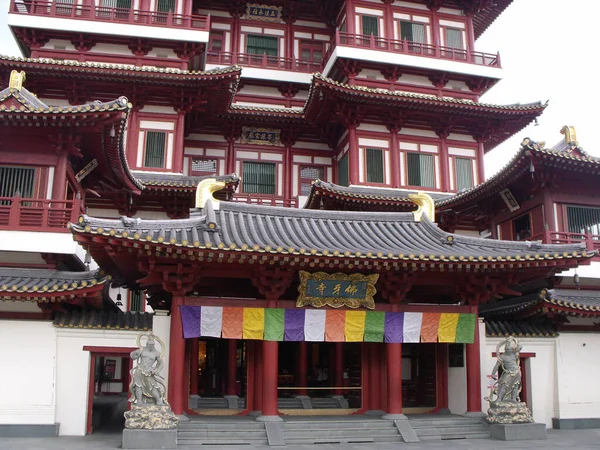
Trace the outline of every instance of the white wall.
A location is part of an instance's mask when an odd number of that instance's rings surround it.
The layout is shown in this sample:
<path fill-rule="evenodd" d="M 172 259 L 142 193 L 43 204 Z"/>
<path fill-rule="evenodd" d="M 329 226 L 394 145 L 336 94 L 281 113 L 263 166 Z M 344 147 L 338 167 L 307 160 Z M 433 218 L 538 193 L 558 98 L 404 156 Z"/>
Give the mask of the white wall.
<path fill-rule="evenodd" d="M 0 320 L 0 424 L 52 424 L 56 422 L 55 413 L 55 396 L 56 342 L 55 330 L 50 322 Z"/>
<path fill-rule="evenodd" d="M 574 333 L 562 332 L 557 340 L 556 350 L 558 398 L 554 417 L 561 418 L 600 418 L 600 387 L 597 380 L 599 371 L 598 358 L 600 354 L 600 335 L 595 333 Z"/>

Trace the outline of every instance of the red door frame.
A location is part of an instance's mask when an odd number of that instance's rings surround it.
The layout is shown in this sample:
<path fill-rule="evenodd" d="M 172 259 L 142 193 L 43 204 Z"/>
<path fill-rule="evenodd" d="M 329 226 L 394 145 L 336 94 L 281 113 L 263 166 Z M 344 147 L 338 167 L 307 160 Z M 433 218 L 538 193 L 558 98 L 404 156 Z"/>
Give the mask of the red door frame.
<path fill-rule="evenodd" d="M 109 356 L 121 358 L 125 355 L 129 355 L 132 351 L 137 350 L 137 348 L 131 347 L 108 347 L 84 346 L 82 350 L 90 352 L 90 367 L 88 393 L 87 415 L 86 426 L 86 434 L 91 434 L 93 430 L 92 425 L 93 399 L 95 388 L 95 383 L 94 376 L 96 367 L 95 360 L 96 357 L 105 357 Z M 129 372 L 133 366 L 133 360 L 129 359 L 128 370 Z"/>

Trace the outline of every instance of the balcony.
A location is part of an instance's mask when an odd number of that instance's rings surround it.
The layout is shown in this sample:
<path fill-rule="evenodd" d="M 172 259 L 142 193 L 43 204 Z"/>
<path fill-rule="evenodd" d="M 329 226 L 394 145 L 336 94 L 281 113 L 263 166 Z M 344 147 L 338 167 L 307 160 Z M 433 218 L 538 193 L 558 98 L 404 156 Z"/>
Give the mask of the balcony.
<path fill-rule="evenodd" d="M 70 222 L 76 222 L 81 211 L 81 199 L 59 201 L 55 200 L 44 200 L 16 197 L 0 197 L 0 230 L 21 231 L 68 232 L 67 225 Z"/>
<path fill-rule="evenodd" d="M 283 207 L 298 208 L 298 198 L 291 198 L 287 199 L 282 197 L 252 194 L 235 194 L 233 200 L 234 202 L 241 203 L 245 203 L 257 205 L 276 206 Z"/>
<path fill-rule="evenodd" d="M 378 62 L 385 64 L 403 65 L 490 77 L 499 78 L 499 71 L 501 67 L 499 53 L 493 54 L 470 50 L 418 43 L 410 41 L 385 38 L 371 35 L 355 35 L 336 30 L 335 38 L 324 56 L 324 64 L 323 73 L 327 75 L 338 57 Z"/>
<path fill-rule="evenodd" d="M 210 16 L 198 15 L 185 15 L 167 12 L 140 10 L 128 8 L 115 8 L 96 5 L 93 1 L 89 4 L 77 4 L 44 0 L 11 0 L 10 4 L 8 25 L 15 27 L 22 27 L 77 32 L 89 32 L 93 29 L 93 34 L 110 35 L 118 35 L 182 41 L 203 42 L 208 42 L 208 35 L 210 28 Z M 90 27 L 90 21 L 104 23 L 99 27 Z"/>

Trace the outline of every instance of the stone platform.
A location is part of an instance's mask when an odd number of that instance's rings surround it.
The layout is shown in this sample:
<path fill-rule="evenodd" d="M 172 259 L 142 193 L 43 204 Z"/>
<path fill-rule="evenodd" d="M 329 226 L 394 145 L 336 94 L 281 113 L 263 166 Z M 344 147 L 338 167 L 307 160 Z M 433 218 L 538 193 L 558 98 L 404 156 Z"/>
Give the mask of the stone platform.
<path fill-rule="evenodd" d="M 535 440 L 541 440 L 546 439 L 546 425 L 542 423 L 530 423 L 510 424 L 496 423 L 488 426 L 491 434 L 491 438 L 494 439 L 508 441 Z"/>
<path fill-rule="evenodd" d="M 489 424 L 520 424 L 533 423 L 534 420 L 526 404 L 522 402 L 494 401 L 490 403 L 490 407 L 487 412 L 488 416 L 486 420 Z"/>
<path fill-rule="evenodd" d="M 131 429 L 124 429 L 122 436 L 122 449 L 177 449 L 177 430 L 153 430 Z"/>

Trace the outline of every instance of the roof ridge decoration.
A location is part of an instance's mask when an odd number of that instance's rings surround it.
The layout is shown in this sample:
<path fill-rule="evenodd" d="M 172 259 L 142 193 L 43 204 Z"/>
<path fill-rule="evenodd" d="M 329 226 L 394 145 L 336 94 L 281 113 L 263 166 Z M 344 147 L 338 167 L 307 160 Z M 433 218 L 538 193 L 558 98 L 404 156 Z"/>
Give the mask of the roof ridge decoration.
<path fill-rule="evenodd" d="M 25 81 L 26 77 L 25 71 L 22 71 L 12 70 L 10 75 L 9 88 L 12 89 L 19 91 L 21 90 Z"/>
<path fill-rule="evenodd" d="M 218 181 L 214 178 L 209 178 L 200 182 L 197 187 L 196 193 L 196 197 L 195 206 L 200 209 L 204 208 L 207 201 L 210 200 L 212 201 L 212 205 L 214 210 L 218 210 L 219 208 L 220 201 L 214 197 L 214 193 L 226 187 L 226 183 L 222 181 Z"/>
<path fill-rule="evenodd" d="M 564 135 L 565 137 L 564 139 L 566 144 L 573 144 L 577 147 L 579 145 L 577 140 L 575 128 L 572 126 L 568 126 L 566 125 L 561 128 L 560 133 Z"/>
<path fill-rule="evenodd" d="M 411 201 L 418 205 L 418 209 L 413 212 L 415 222 L 420 222 L 422 217 L 424 214 L 433 222 L 435 219 L 435 202 L 431 196 L 424 192 L 419 192 L 415 194 L 409 194 L 408 197 Z"/>

